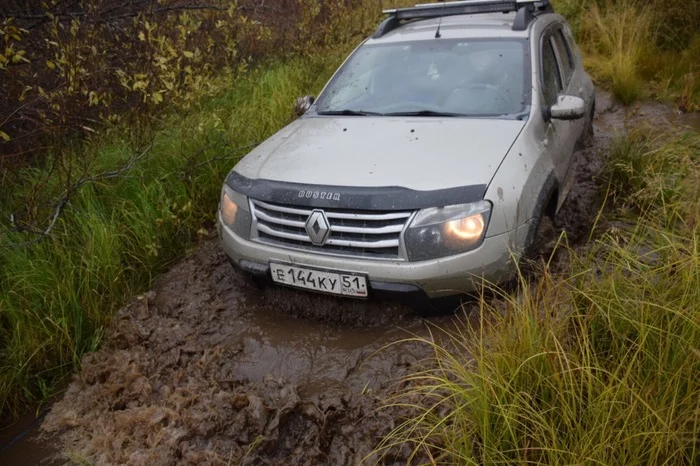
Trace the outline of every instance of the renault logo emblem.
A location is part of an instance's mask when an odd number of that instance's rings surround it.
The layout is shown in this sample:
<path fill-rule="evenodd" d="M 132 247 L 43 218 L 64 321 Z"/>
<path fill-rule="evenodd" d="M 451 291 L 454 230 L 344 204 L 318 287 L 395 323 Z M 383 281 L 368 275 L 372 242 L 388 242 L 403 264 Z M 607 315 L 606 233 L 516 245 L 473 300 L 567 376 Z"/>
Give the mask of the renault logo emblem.
<path fill-rule="evenodd" d="M 306 231 L 311 240 L 314 245 L 323 245 L 326 241 L 330 233 L 330 226 L 325 214 L 322 210 L 314 210 L 307 219 L 305 226 Z"/>

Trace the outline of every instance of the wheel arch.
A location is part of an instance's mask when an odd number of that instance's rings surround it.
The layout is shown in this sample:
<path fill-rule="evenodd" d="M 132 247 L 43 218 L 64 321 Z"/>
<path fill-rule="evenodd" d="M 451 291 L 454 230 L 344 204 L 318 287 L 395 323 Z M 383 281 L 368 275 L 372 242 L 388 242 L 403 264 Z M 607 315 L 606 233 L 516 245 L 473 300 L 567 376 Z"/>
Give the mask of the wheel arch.
<path fill-rule="evenodd" d="M 534 210 L 531 217 L 534 221 L 531 222 L 528 232 L 525 244 L 526 248 L 530 247 L 533 244 L 540 219 L 544 215 L 549 217 L 553 220 L 557 211 L 559 191 L 559 183 L 554 172 L 552 170 L 548 175 L 537 198 Z"/>

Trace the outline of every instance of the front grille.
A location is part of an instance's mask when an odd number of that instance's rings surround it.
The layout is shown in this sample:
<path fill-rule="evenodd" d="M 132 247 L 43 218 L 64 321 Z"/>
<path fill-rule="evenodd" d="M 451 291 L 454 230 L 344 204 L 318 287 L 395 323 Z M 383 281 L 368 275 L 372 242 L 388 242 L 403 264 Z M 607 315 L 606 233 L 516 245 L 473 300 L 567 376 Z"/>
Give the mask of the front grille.
<path fill-rule="evenodd" d="M 323 209 L 330 227 L 329 236 L 323 245 L 315 245 L 307 234 L 305 225 L 310 215 L 315 209 L 311 208 L 283 205 L 254 200 L 251 203 L 254 222 L 253 227 L 253 238 L 258 241 L 279 246 L 325 253 L 330 254 L 388 259 L 403 259 L 400 249 L 400 236 L 413 211 L 360 211 L 348 209 Z"/>

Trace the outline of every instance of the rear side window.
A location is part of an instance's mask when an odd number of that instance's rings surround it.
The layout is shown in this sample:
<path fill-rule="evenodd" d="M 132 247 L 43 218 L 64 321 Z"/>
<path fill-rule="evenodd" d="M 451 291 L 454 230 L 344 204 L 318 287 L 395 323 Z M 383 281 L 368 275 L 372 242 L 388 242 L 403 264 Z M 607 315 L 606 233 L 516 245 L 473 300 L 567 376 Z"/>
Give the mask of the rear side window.
<path fill-rule="evenodd" d="M 572 75 L 574 66 L 573 64 L 571 52 L 561 30 L 557 30 L 553 35 L 554 43 L 557 49 L 560 61 L 559 61 L 562 73 L 562 78 L 565 80 L 564 85 L 566 86 L 570 80 Z"/>
<path fill-rule="evenodd" d="M 550 37 L 546 36 L 542 43 L 542 82 L 545 101 L 547 105 L 553 105 L 556 101 L 558 94 L 563 90 L 556 58 L 551 42 Z"/>
<path fill-rule="evenodd" d="M 575 63 L 581 59 L 581 54 L 579 49 L 577 46 L 570 29 L 568 26 L 564 25 L 563 30 L 564 36 L 570 52 L 571 54 L 573 66 L 574 70 L 576 67 Z"/>

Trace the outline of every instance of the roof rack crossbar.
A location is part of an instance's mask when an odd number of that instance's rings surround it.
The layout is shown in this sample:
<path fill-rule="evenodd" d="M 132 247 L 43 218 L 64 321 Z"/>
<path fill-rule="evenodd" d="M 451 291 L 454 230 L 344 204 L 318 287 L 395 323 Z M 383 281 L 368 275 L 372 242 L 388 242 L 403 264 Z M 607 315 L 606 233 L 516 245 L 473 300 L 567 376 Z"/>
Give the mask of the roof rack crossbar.
<path fill-rule="evenodd" d="M 468 0 L 425 4 L 420 4 L 410 8 L 402 8 L 384 11 L 384 13 L 391 16 L 382 22 L 372 37 L 378 38 L 398 27 L 402 21 L 435 18 L 445 16 L 504 12 L 502 13 L 518 12 L 516 19 L 513 25 L 513 30 L 524 30 L 535 17 L 534 14 L 540 11 L 551 11 L 551 5 L 549 0 Z"/>
<path fill-rule="evenodd" d="M 441 4 L 422 5 L 414 8 L 408 8 L 389 11 L 384 12 L 390 14 L 400 20 L 419 19 L 432 18 L 441 16 L 467 14 L 503 12 L 511 12 L 516 10 L 514 1 L 488 1 L 475 4 L 469 4 L 472 2 L 452 2 Z"/>

